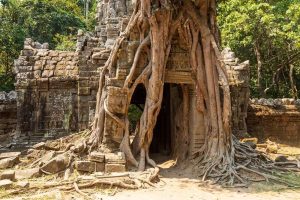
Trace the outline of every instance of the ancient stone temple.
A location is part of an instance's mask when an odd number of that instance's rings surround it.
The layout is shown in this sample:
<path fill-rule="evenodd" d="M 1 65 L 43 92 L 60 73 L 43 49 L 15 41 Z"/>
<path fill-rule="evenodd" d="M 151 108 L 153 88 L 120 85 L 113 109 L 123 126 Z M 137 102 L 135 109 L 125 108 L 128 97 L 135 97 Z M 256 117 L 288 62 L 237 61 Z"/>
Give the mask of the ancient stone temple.
<path fill-rule="evenodd" d="M 18 140 L 29 143 L 34 143 L 43 139 L 56 138 L 60 136 L 88 128 L 93 119 L 95 111 L 96 95 L 98 88 L 99 74 L 107 59 L 115 40 L 122 32 L 126 26 L 133 8 L 131 0 L 99 0 L 97 10 L 97 24 L 93 33 L 84 33 L 79 29 L 76 50 L 71 52 L 49 50 L 47 43 L 41 44 L 26 38 L 20 57 L 15 61 L 17 102 L 17 124 L 16 131 Z M 204 141 L 204 120 L 200 113 L 196 111 L 196 101 L 194 81 L 189 61 L 188 47 L 181 41 L 174 37 L 169 59 L 167 65 L 162 107 L 154 133 L 153 148 L 157 151 L 170 151 L 176 138 L 177 132 L 183 131 L 178 123 L 187 123 L 190 137 L 189 146 L 189 151 L 192 152 L 200 148 Z M 245 121 L 249 95 L 248 83 L 249 79 L 249 67 L 247 62 L 241 64 L 230 49 L 224 49 L 223 56 L 229 76 L 232 96 L 233 126 L 234 132 L 239 134 L 247 132 Z M 122 89 L 126 76 L 128 75 L 134 59 L 134 53 L 140 42 L 138 34 L 132 34 L 128 40 L 123 43 L 118 55 L 118 60 L 115 68 L 111 69 L 114 74 L 114 78 L 107 78 L 108 92 L 108 100 L 107 105 L 113 114 L 120 116 L 125 112 L 125 94 Z M 105 120 L 105 134 L 113 141 L 119 143 L 123 136 L 123 129 L 107 114 Z M 142 109 L 145 102 L 145 88 L 139 85 L 133 95 L 131 103 Z M 189 101 L 188 108 L 183 107 L 183 101 Z M 143 62 L 137 66 L 143 66 Z"/>

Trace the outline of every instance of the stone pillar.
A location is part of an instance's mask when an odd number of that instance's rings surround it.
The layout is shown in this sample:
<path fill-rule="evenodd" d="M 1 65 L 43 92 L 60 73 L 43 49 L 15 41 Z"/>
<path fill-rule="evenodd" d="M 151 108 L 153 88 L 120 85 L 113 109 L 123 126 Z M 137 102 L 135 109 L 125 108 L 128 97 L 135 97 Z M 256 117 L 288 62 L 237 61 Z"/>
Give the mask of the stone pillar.
<path fill-rule="evenodd" d="M 196 104 L 196 96 L 195 89 L 193 85 L 191 85 L 189 92 L 189 97 L 190 101 L 189 106 L 190 104 L 189 113 L 190 111 L 189 118 L 189 132 L 190 138 L 189 153 L 190 157 L 192 155 L 200 149 L 204 143 L 205 139 L 205 133 L 204 118 L 203 114 L 197 111 Z"/>

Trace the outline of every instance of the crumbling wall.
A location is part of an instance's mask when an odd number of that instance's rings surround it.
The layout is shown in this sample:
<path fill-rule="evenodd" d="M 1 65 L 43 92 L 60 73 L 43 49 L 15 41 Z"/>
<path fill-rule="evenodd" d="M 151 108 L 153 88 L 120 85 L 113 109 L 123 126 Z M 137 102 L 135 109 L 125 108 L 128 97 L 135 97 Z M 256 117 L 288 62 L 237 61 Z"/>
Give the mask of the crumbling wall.
<path fill-rule="evenodd" d="M 17 111 L 16 96 L 16 92 L 12 91 L 10 93 L 2 92 L 0 92 L 0 141 L 2 142 L 6 139 L 8 138 L 9 134 L 15 130 L 16 130 L 17 122 Z"/>
<path fill-rule="evenodd" d="M 281 143 L 292 145 L 300 145 L 300 100 L 288 99 L 252 99 L 249 104 L 247 122 L 248 132 L 251 136 L 256 137 L 261 141 L 268 139 Z"/>
<path fill-rule="evenodd" d="M 96 96 L 98 89 L 99 74 L 109 56 L 112 47 L 116 38 L 119 36 L 120 32 L 124 30 L 128 22 L 132 8 L 131 0 L 111 0 L 107 1 L 98 1 L 96 18 L 97 22 L 94 33 L 84 33 L 81 31 L 78 32 L 77 47 L 76 51 L 78 55 L 79 62 L 78 81 L 78 130 L 85 130 L 93 120 L 96 104 Z M 117 77 L 116 79 L 111 79 L 111 85 L 120 85 L 120 81 Z M 120 52 L 120 60 L 122 60 L 122 56 Z"/>
<path fill-rule="evenodd" d="M 229 81 L 231 98 L 232 110 L 232 128 L 233 134 L 239 137 L 244 137 L 247 132 L 247 128 L 246 121 L 248 104 L 250 93 L 249 84 L 250 76 L 249 61 L 247 61 L 240 63 L 238 58 L 236 58 L 234 53 L 229 48 L 225 48 L 222 53 L 226 67 L 227 72 Z"/>
<path fill-rule="evenodd" d="M 75 52 L 57 51 L 49 50 L 47 44 L 40 44 L 29 39 L 24 42 L 24 49 L 17 60 L 15 60 L 16 83 L 17 101 L 17 120 L 18 124 L 17 128 L 18 138 L 24 140 L 38 141 L 44 138 L 46 139 L 58 136 L 60 134 L 68 133 L 73 131 L 77 131 L 77 90 L 78 68 L 78 57 Z"/>

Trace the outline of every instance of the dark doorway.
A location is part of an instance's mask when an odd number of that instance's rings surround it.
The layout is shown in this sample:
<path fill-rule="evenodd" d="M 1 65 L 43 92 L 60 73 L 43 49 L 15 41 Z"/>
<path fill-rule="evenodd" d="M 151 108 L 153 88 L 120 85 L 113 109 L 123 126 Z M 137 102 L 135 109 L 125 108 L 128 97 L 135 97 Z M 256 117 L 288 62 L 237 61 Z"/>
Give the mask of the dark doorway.
<path fill-rule="evenodd" d="M 150 148 L 150 152 L 151 156 L 155 161 L 162 162 L 169 159 L 173 156 L 176 138 L 176 134 L 178 131 L 178 126 L 180 126 L 179 118 L 182 114 L 181 110 L 182 108 L 181 104 L 182 102 L 182 90 L 180 84 L 176 84 L 164 83 L 164 89 L 163 98 L 160 112 L 157 118 L 156 124 L 153 131 L 153 137 Z M 136 89 L 132 97 L 131 103 L 129 108 L 130 132 L 132 135 L 132 140 L 134 135 L 136 125 L 141 116 L 143 111 L 146 98 L 146 90 L 141 83 Z"/>
<path fill-rule="evenodd" d="M 155 127 L 153 133 L 153 139 L 150 148 L 150 153 L 153 154 L 161 154 L 166 156 L 170 156 L 172 151 L 171 146 L 171 118 L 170 107 L 171 103 L 170 98 L 170 84 L 164 83 L 164 88 L 163 99 L 160 112 L 157 118 L 156 126 Z"/>

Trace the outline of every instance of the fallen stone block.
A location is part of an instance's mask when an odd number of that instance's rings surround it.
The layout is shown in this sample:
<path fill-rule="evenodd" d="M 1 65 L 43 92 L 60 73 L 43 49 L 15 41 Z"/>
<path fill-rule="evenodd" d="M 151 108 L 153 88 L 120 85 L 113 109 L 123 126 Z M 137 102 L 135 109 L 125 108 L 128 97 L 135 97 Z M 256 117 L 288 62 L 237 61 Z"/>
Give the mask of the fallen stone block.
<path fill-rule="evenodd" d="M 12 182 L 15 178 L 15 171 L 13 170 L 9 170 L 2 172 L 0 175 L 0 180 L 6 180 L 4 179 L 12 180 Z"/>
<path fill-rule="evenodd" d="M 105 172 L 105 163 L 97 163 L 96 161 L 96 170 L 94 171 L 99 172 Z"/>
<path fill-rule="evenodd" d="M 4 180 L 0 180 L 0 188 L 8 189 L 9 188 L 13 185 L 13 182 L 10 180 L 6 179 Z"/>
<path fill-rule="evenodd" d="M 75 163 L 75 167 L 78 171 L 89 172 L 95 172 L 96 168 L 96 163 L 91 161 L 76 161 Z"/>
<path fill-rule="evenodd" d="M 2 159 L 15 157 L 19 157 L 21 154 L 21 152 L 7 152 L 3 153 L 0 153 L 0 161 Z"/>
<path fill-rule="evenodd" d="M 30 184 L 28 181 L 21 181 L 16 183 L 16 187 L 21 188 L 28 188 Z"/>
<path fill-rule="evenodd" d="M 126 170 L 126 168 L 124 164 L 105 164 L 105 173 L 120 172 L 125 172 Z"/>
<path fill-rule="evenodd" d="M 116 153 L 110 153 L 105 155 L 105 161 L 106 163 L 117 164 L 125 164 L 126 162 L 125 156 L 124 153 L 118 152 L 120 153 L 114 154 Z"/>
<path fill-rule="evenodd" d="M 24 179 L 28 179 L 38 177 L 41 175 L 40 170 L 39 168 L 32 168 L 32 169 L 16 170 L 15 173 L 15 178 L 18 180 Z"/>
<path fill-rule="evenodd" d="M 64 170 L 68 167 L 70 160 L 70 156 L 67 154 L 62 154 L 60 155 L 59 155 L 49 161 L 41 167 L 41 171 L 45 173 L 52 174 L 54 174 Z"/>
<path fill-rule="evenodd" d="M 45 164 L 53 158 L 55 157 L 56 153 L 55 151 L 50 151 L 46 153 L 41 159 L 39 163 L 39 166 L 43 166 Z"/>
<path fill-rule="evenodd" d="M 10 158 L 5 158 L 1 160 L 0 161 L 0 169 L 6 169 L 11 168 L 16 164 L 19 162 L 19 158 L 17 157 L 12 157 Z"/>
<path fill-rule="evenodd" d="M 33 149 L 39 149 L 37 150 L 44 149 L 45 145 L 45 142 L 42 142 L 38 143 L 32 146 Z"/>
<path fill-rule="evenodd" d="M 89 156 L 89 160 L 92 161 L 100 163 L 104 162 L 105 158 L 105 154 L 98 152 L 91 152 L 91 154 Z"/>

